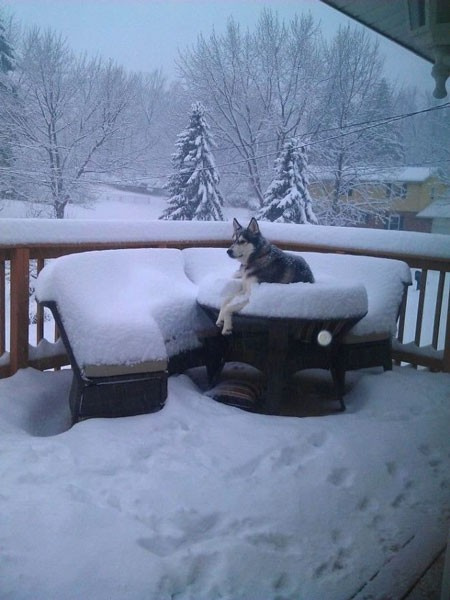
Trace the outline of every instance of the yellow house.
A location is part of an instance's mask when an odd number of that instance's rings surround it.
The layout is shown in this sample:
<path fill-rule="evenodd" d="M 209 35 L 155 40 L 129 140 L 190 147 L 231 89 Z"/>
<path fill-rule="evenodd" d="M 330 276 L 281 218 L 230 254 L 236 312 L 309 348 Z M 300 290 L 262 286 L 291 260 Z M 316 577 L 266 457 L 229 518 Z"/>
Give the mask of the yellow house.
<path fill-rule="evenodd" d="M 400 167 L 383 170 L 377 169 L 359 172 L 353 183 L 348 175 L 346 184 L 339 196 L 339 201 L 343 207 L 351 205 L 357 206 L 361 214 L 365 214 L 363 226 L 374 228 L 381 228 L 427 232 L 431 232 L 433 228 L 433 217 L 423 212 L 429 205 L 444 198 L 450 197 L 450 187 L 439 178 L 438 169 L 427 167 Z M 328 168 L 313 167 L 310 188 L 310 192 L 313 198 L 317 200 L 327 197 L 331 200 L 334 193 L 334 175 Z M 373 206 L 377 207 L 378 216 L 374 215 Z"/>

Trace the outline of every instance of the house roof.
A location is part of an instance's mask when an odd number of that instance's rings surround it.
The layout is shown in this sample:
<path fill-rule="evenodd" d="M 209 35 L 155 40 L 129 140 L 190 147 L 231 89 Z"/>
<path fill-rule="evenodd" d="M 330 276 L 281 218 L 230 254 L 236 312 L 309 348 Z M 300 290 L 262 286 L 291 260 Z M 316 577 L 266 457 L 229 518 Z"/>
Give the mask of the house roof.
<path fill-rule="evenodd" d="M 433 167 L 422 167 L 411 166 L 407 167 L 395 167 L 387 169 L 374 168 L 370 167 L 357 167 L 353 170 L 348 170 L 348 175 L 356 177 L 359 181 L 392 183 L 395 182 L 423 182 L 437 174 L 437 169 Z M 334 170 L 327 167 L 317 166 L 311 166 L 309 169 L 315 179 L 324 181 L 334 179 L 335 175 Z"/>
<path fill-rule="evenodd" d="M 421 211 L 416 216 L 420 218 L 441 218 L 450 219 L 450 197 L 443 197 L 445 198 L 440 198 L 434 201 Z"/>

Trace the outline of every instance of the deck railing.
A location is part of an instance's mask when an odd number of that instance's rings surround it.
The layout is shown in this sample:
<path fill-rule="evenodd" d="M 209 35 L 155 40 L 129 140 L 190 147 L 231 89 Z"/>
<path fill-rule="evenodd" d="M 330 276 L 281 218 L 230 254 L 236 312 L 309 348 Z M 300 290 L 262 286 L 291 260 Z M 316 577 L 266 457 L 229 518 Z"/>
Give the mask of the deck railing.
<path fill-rule="evenodd" d="M 47 260 L 71 253 L 105 249 L 162 247 L 183 248 L 195 246 L 212 247 L 228 247 L 230 224 L 199 224 L 163 223 L 153 224 L 146 233 L 142 233 L 145 224 L 123 224 L 118 228 L 107 222 L 86 222 L 85 230 L 81 221 L 74 228 L 63 222 L 49 222 L 38 220 L 0 220 L 0 377 L 13 375 L 18 369 L 30 366 L 43 370 L 60 367 L 69 363 L 63 347 L 58 341 L 58 332 L 54 331 L 50 340 L 44 336 L 45 317 L 42 307 L 37 306 L 30 291 L 30 271 L 40 272 Z M 403 238 L 394 237 L 406 232 L 381 232 L 385 237 L 368 230 L 306 226 L 278 226 L 264 223 L 265 234 L 279 246 L 287 250 L 366 255 L 399 259 L 407 262 L 412 269 L 420 272 L 420 284 L 412 285 L 401 309 L 397 338 L 394 342 L 394 360 L 439 371 L 450 372 L 450 252 L 440 251 L 447 242 L 450 251 L 450 237 L 409 233 Z M 409 250 L 401 251 L 398 239 L 408 241 Z M 20 230 L 17 236 L 11 231 L 1 236 L 7 226 Z M 30 311 L 33 315 L 33 334 L 35 340 L 30 339 Z M 428 248 L 416 254 L 411 248 Z M 430 246 L 424 239 L 436 242 Z M 10 303 L 5 302 L 9 295 Z M 370 237 L 375 236 L 372 244 Z"/>

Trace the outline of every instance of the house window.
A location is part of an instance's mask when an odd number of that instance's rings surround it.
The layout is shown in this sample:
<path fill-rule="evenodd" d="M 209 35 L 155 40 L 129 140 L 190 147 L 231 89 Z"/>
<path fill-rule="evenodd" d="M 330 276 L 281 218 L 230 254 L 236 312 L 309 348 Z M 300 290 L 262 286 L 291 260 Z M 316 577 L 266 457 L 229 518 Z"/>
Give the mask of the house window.
<path fill-rule="evenodd" d="M 391 230 L 403 230 L 403 216 L 398 214 L 390 214 L 385 224 L 385 228 Z"/>
<path fill-rule="evenodd" d="M 408 190 L 407 183 L 387 183 L 386 186 L 386 197 L 391 199 L 396 198 L 406 199 Z"/>
<path fill-rule="evenodd" d="M 407 195 L 407 183 L 403 183 L 399 185 L 397 185 L 398 193 L 397 195 L 401 198 L 404 199 L 406 199 Z"/>

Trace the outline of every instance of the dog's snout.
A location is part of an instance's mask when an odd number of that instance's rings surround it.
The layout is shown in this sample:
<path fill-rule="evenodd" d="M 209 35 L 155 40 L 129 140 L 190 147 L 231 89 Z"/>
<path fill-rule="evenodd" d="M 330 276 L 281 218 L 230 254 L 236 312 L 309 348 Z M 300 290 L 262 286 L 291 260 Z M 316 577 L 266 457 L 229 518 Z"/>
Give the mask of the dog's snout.
<path fill-rule="evenodd" d="M 227 254 L 231 257 L 233 257 L 233 249 L 231 247 L 227 250 Z"/>

